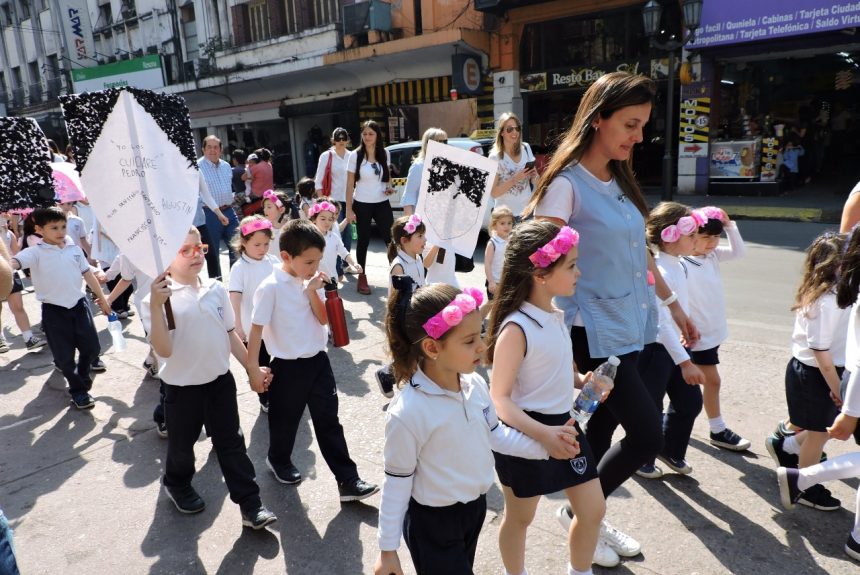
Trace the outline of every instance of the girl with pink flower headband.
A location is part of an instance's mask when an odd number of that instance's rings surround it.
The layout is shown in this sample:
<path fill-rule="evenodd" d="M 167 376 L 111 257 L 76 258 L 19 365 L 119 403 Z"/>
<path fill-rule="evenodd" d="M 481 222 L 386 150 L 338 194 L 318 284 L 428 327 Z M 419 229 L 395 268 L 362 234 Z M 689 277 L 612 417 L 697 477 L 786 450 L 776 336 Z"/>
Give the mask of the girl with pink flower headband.
<path fill-rule="evenodd" d="M 659 326 L 656 342 L 646 344 L 638 359 L 638 371 L 658 410 L 662 410 L 664 396 L 669 395 L 670 405 L 663 417 L 664 447 L 657 456 L 669 469 L 681 474 L 690 474 L 693 470 L 686 460 L 686 453 L 695 420 L 702 408 L 702 393 L 700 385 L 704 384 L 704 374 L 691 360 L 688 347 L 667 309 L 666 299 L 659 307 Z M 659 272 L 674 294 L 669 298 L 678 301 L 685 313 L 689 313 L 689 296 L 686 267 L 681 258 L 691 255 L 694 250 L 696 234 L 700 226 L 707 224 L 707 219 L 702 212 L 675 202 L 662 202 L 651 211 L 646 226 L 646 233 L 650 244 L 660 250 L 654 256 Z M 662 477 L 663 471 L 651 458 L 636 473 L 642 477 L 652 479 Z"/>
<path fill-rule="evenodd" d="M 387 408 L 384 453 L 385 478 L 379 510 L 378 539 L 380 551 L 373 573 L 385 575 L 403 573 L 398 553 L 401 537 L 406 541 L 417 575 L 436 575 L 446 573 L 472 573 L 478 539 L 486 516 L 486 493 L 494 484 L 493 453 L 503 453 L 525 459 L 546 460 L 549 454 L 542 444 L 499 421 L 485 381 L 475 371 L 486 349 L 481 337 L 481 316 L 478 310 L 483 299 L 482 291 L 472 288 L 460 290 L 446 284 L 434 284 L 416 289 L 411 276 L 395 276 L 385 324 L 394 377 L 403 389 Z M 575 431 L 570 425 L 555 428 L 557 451 L 567 458 L 577 454 Z"/>
<path fill-rule="evenodd" d="M 241 341 L 247 345 L 251 326 L 254 294 L 258 287 L 272 272 L 274 268 L 280 264 L 280 258 L 271 254 L 270 245 L 273 240 L 273 224 L 269 219 L 258 215 L 254 215 L 243 218 L 240 222 L 237 233 L 232 242 L 232 248 L 238 256 L 230 271 L 228 285 L 229 299 L 236 319 L 235 330 Z M 270 358 L 264 344 L 260 344 L 259 365 L 268 367 Z M 268 413 L 268 392 L 258 393 L 262 413 Z"/>
<path fill-rule="evenodd" d="M 721 264 L 742 257 L 745 253 L 744 243 L 737 226 L 722 209 L 711 205 L 697 210 L 707 218 L 706 224 L 700 225 L 695 236 L 695 243 L 692 255 L 682 258 L 687 270 L 687 281 L 689 289 L 689 315 L 699 329 L 700 339 L 691 346 L 689 353 L 692 362 L 698 366 L 704 374 L 705 382 L 702 388 L 704 406 L 710 429 L 710 444 L 726 450 L 740 452 L 749 449 L 751 443 L 727 427 L 723 418 L 720 403 L 721 378 L 718 370 L 720 345 L 728 336 L 725 299 L 720 270 Z M 720 238 L 723 231 L 727 234 L 728 246 L 720 246 Z"/>
<path fill-rule="evenodd" d="M 317 201 L 308 208 L 309 220 L 320 230 L 326 241 L 325 247 L 319 269 L 330 278 L 338 278 L 338 281 L 343 281 L 343 276 L 338 276 L 337 261 L 340 256 L 348 265 L 356 269 L 356 273 L 363 273 L 363 269 L 354 260 L 344 245 L 341 234 L 343 227 L 348 223 L 344 220 L 339 227 L 337 223 L 339 208 L 338 203 L 323 199 Z M 321 288 L 320 293 L 321 300 L 326 298 Z"/>
<path fill-rule="evenodd" d="M 279 251 L 279 237 L 282 228 L 290 218 L 290 214 L 288 210 L 291 203 L 283 192 L 277 192 L 273 190 L 265 190 L 262 195 L 263 201 L 262 208 L 264 217 L 272 223 L 272 239 L 269 250 L 269 254 L 274 256 L 280 260 Z"/>
<path fill-rule="evenodd" d="M 394 283 L 401 277 L 409 277 L 417 288 L 425 285 L 425 272 L 424 261 L 421 256 L 426 243 L 425 236 L 426 228 L 420 217 L 414 213 L 409 215 L 398 218 L 392 226 L 391 231 L 392 242 L 388 246 L 388 259 L 390 263 L 389 274 L 390 278 L 388 295 L 389 299 L 393 297 L 395 288 Z M 375 374 L 380 391 L 386 398 L 394 397 L 395 382 L 392 370 L 392 365 L 388 364 L 378 369 Z"/>
<path fill-rule="evenodd" d="M 574 388 L 581 388 L 588 377 L 578 374 L 574 364 L 571 339 L 562 312 L 553 305 L 553 297 L 573 295 L 580 274 L 577 266 L 579 234 L 571 228 L 544 221 L 528 221 L 518 225 L 512 232 L 506 251 L 501 281 L 491 307 L 488 332 L 488 361 L 493 364 L 490 391 L 497 412 L 503 421 L 541 444 L 550 453 L 551 459 L 536 461 L 499 453 L 494 454 L 497 474 L 503 487 L 505 510 L 499 533 L 500 552 L 506 573 L 524 573 L 527 529 L 532 521 L 541 496 L 563 490 L 576 516 L 569 529 L 569 573 L 589 573 L 605 511 L 605 502 L 597 470 L 597 462 L 587 441 L 569 415 L 574 399 Z M 558 428 L 575 424 L 579 451 L 573 458 L 558 434 Z"/>

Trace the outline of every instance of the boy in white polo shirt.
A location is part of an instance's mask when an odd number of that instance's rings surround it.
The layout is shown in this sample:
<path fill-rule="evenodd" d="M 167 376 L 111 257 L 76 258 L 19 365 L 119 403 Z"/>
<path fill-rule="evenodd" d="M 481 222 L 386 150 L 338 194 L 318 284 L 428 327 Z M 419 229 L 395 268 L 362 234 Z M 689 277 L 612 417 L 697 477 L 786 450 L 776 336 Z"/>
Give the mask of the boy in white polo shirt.
<path fill-rule="evenodd" d="M 338 418 L 338 401 L 335 380 L 326 351 L 328 334 L 326 309 L 317 292 L 329 278 L 318 270 L 326 242 L 320 231 L 308 220 L 291 220 L 283 229 L 278 242 L 283 265 L 260 284 L 255 293 L 248 348 L 248 370 L 251 387 L 258 393 L 269 390 L 269 425 L 270 443 L 266 464 L 282 484 L 297 484 L 303 479 L 291 459 L 297 431 L 306 405 L 309 409 L 318 444 L 325 460 L 337 480 L 341 502 L 357 501 L 373 495 L 379 488 L 360 479 L 355 464 L 350 458 L 342 427 Z M 267 386 L 260 373 L 258 361 L 261 340 L 271 356 L 272 382 Z"/>
<path fill-rule="evenodd" d="M 15 269 L 29 268 L 37 299 L 42 302 L 42 325 L 56 365 L 61 371 L 67 380 L 72 401 L 77 409 L 88 409 L 94 407 L 94 401 L 89 392 L 92 386 L 91 369 L 100 352 L 100 346 L 91 311 L 86 301 L 82 278 L 97 297 L 99 306 L 106 315 L 111 311 L 100 285 L 95 277 L 83 252 L 78 246 L 66 244 L 66 214 L 56 208 L 39 208 L 32 213 L 36 233 L 42 235 L 42 242 L 21 251 L 12 258 L 12 264 Z M 75 360 L 76 349 L 78 353 L 77 364 Z"/>
<path fill-rule="evenodd" d="M 141 307 L 142 319 L 159 362 L 159 376 L 165 387 L 165 417 L 169 427 L 167 454 L 164 465 L 163 483 L 169 497 L 181 513 L 191 514 L 203 511 L 206 504 L 190 483 L 195 472 L 194 447 L 204 423 L 210 436 L 231 499 L 240 506 L 243 526 L 260 529 L 276 520 L 275 515 L 262 505 L 253 465 L 248 456 L 239 420 L 235 381 L 229 369 L 230 354 L 245 365 L 247 353 L 234 328 L 235 319 L 225 287 L 215 279 L 200 280 L 199 276 L 209 246 L 201 243 L 199 231 L 192 227 L 167 272 L 155 279 Z M 175 324 L 174 329 L 169 330 L 163 306 L 169 296 Z M 268 370 L 258 370 L 261 379 L 269 379 Z"/>

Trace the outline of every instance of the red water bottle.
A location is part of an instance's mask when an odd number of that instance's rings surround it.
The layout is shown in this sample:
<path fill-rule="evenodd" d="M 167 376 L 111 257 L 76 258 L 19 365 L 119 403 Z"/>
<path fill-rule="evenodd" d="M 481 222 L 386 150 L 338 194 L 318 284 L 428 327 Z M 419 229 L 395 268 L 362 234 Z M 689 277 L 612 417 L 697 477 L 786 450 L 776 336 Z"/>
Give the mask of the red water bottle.
<path fill-rule="evenodd" d="M 346 323 L 343 301 L 339 296 L 337 288 L 337 281 L 333 279 L 331 282 L 325 284 L 324 287 L 326 298 L 325 305 L 329 324 L 332 334 L 332 340 L 335 347 L 342 347 L 349 344 L 349 335 Z"/>

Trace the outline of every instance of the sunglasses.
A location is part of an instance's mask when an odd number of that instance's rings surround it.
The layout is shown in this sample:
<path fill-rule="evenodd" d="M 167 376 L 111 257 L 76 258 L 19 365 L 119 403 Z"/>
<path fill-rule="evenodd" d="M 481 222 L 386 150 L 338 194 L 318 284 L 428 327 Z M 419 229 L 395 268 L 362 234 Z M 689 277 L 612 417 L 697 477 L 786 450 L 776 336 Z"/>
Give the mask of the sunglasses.
<path fill-rule="evenodd" d="M 199 244 L 194 246 L 184 246 L 179 250 L 179 254 L 186 258 L 192 258 L 198 255 L 206 255 L 209 250 L 209 246 L 206 244 Z"/>
<path fill-rule="evenodd" d="M 343 135 L 339 135 L 334 138 L 334 141 L 348 141 L 348 137 Z"/>
<path fill-rule="evenodd" d="M 379 176 L 381 172 L 381 171 L 380 167 L 378 163 L 374 163 L 373 162 L 372 167 L 376 176 Z"/>
<path fill-rule="evenodd" d="M 518 126 L 509 126 L 505 128 L 505 132 L 509 134 L 515 132 L 520 132 L 522 127 Z"/>

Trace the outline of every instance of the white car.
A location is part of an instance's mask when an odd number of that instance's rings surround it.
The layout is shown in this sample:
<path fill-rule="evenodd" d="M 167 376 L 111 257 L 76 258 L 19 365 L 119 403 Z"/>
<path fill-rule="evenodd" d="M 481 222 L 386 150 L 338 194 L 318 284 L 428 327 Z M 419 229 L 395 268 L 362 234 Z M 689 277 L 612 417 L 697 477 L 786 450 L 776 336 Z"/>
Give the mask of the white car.
<path fill-rule="evenodd" d="M 390 153 L 391 163 L 395 171 L 391 181 L 391 186 L 396 190 L 389 200 L 394 211 L 402 211 L 401 200 L 405 190 L 406 178 L 413 159 L 419 153 L 421 145 L 420 141 L 409 142 L 390 145 L 385 149 Z M 449 138 L 447 144 L 485 156 L 481 142 L 467 138 Z M 494 202 L 491 200 L 483 218 L 482 227 L 486 231 L 489 225 L 490 217 Z"/>

